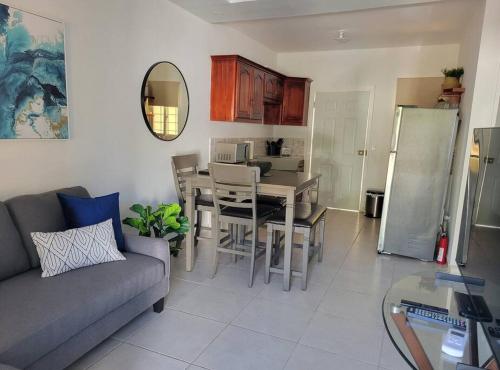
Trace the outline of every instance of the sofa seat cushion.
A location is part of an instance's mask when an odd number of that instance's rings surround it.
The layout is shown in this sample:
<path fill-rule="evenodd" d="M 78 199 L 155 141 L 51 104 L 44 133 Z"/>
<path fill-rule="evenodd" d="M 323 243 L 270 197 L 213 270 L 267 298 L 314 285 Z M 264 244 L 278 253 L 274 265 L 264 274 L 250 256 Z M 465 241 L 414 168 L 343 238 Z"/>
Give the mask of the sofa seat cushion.
<path fill-rule="evenodd" d="M 165 271 L 163 263 L 158 259 L 134 253 L 124 253 L 126 260 L 87 267 L 65 273 L 54 277 L 42 279 L 40 269 L 34 269 L 0 283 L 0 362 L 12 364 L 23 368 L 31 364 L 76 334 L 141 293 L 164 279 Z"/>

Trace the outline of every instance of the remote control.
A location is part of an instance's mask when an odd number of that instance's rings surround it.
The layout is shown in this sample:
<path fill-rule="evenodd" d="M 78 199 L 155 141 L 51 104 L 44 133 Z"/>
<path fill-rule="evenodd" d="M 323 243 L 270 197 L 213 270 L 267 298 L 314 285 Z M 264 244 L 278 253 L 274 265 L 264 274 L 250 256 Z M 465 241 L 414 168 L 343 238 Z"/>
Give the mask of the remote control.
<path fill-rule="evenodd" d="M 408 307 L 406 312 L 407 316 L 421 320 L 440 324 L 460 330 L 465 331 L 467 327 L 466 325 L 466 321 L 454 318 L 445 314 L 438 313 L 418 308 L 412 307 Z"/>
<path fill-rule="evenodd" d="M 428 305 L 403 299 L 402 301 L 401 299 L 401 306 L 412 307 L 423 309 L 429 311 L 440 313 L 447 315 L 449 313 L 448 309 L 435 306 Z"/>
<path fill-rule="evenodd" d="M 454 357 L 463 357 L 466 341 L 466 333 L 459 331 L 455 329 L 449 329 L 443 341 L 442 346 L 442 352 Z"/>

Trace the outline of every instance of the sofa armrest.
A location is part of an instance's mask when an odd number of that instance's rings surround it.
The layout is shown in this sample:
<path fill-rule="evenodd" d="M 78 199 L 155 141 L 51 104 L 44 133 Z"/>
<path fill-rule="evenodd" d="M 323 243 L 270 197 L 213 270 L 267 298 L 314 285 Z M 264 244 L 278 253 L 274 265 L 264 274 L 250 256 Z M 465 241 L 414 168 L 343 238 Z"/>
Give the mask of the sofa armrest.
<path fill-rule="evenodd" d="M 0 363 L 0 370 L 19 370 L 18 368 L 8 365 L 7 365 Z"/>
<path fill-rule="evenodd" d="M 128 252 L 149 256 L 160 260 L 164 263 L 165 269 L 165 275 L 169 277 L 170 271 L 170 255 L 169 242 L 163 239 L 157 238 L 146 237 L 128 234 L 125 234 L 125 251 Z"/>

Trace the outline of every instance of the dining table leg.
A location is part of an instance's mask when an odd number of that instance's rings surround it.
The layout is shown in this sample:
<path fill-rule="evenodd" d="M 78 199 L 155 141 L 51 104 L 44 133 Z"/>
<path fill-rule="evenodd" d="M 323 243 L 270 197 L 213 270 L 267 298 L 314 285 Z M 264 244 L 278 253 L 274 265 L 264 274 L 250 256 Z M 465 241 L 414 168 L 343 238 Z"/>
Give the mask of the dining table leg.
<path fill-rule="evenodd" d="M 188 217 L 190 225 L 189 229 L 186 235 L 186 271 L 192 271 L 194 263 L 195 225 L 195 189 L 193 189 L 190 179 L 188 178 L 186 181 L 185 199 L 186 201 L 185 207 L 184 214 Z M 202 222 L 199 219 L 198 222 Z"/>
<path fill-rule="evenodd" d="M 292 245 L 293 243 L 293 225 L 295 209 L 295 191 L 290 190 L 287 195 L 286 200 L 285 232 L 284 249 L 284 259 L 283 282 L 283 289 L 286 291 L 290 291 L 291 269 Z"/>

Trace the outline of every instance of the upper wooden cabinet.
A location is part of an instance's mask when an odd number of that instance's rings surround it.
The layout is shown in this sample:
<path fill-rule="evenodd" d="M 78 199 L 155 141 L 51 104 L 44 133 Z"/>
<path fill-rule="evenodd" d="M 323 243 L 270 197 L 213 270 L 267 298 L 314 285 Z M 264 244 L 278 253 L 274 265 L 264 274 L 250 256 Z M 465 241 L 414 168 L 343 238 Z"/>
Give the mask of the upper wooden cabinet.
<path fill-rule="evenodd" d="M 253 68 L 252 83 L 252 102 L 251 100 L 252 108 L 251 120 L 261 121 L 263 120 L 264 112 L 264 90 L 265 76 L 265 72 L 257 68 Z"/>
<path fill-rule="evenodd" d="M 307 125 L 309 102 L 310 88 L 311 80 L 304 78 L 286 78 L 284 85 L 284 93 L 282 110 L 281 125 Z"/>
<path fill-rule="evenodd" d="M 256 123 L 292 125 L 306 125 L 309 94 L 310 79 L 290 78 L 236 55 L 212 56 L 211 97 L 211 121 L 231 121 Z M 296 83 L 299 81 L 306 81 L 306 83 Z"/>
<path fill-rule="evenodd" d="M 265 72 L 265 82 L 264 97 L 269 100 L 276 101 L 281 101 L 283 97 L 283 86 L 284 82 L 282 78 L 273 74 Z"/>
<path fill-rule="evenodd" d="M 245 64 L 241 63 L 237 63 L 236 68 L 237 72 L 236 89 L 236 104 L 235 119 L 251 119 L 252 113 L 252 97 L 253 99 L 252 85 L 253 71 L 251 67 Z"/>

